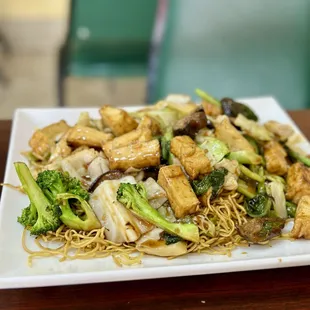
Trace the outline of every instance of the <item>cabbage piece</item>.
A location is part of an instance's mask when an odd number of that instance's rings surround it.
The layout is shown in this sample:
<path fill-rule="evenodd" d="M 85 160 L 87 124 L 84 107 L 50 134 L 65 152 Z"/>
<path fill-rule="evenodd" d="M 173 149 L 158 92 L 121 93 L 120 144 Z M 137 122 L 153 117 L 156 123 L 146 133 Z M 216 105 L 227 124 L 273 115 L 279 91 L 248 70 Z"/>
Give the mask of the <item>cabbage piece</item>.
<path fill-rule="evenodd" d="M 268 141 L 272 140 L 273 136 L 271 132 L 269 132 L 266 128 L 255 121 L 247 119 L 244 115 L 240 114 L 239 113 L 236 119 L 235 118 L 234 124 L 239 127 L 250 136 L 254 138 L 255 139 L 263 141 Z"/>
<path fill-rule="evenodd" d="M 266 185 L 266 189 L 268 194 L 273 198 L 273 206 L 277 216 L 281 218 L 287 218 L 288 214 L 287 215 L 286 202 L 284 191 L 284 187 L 282 183 L 273 181 Z"/>
<path fill-rule="evenodd" d="M 155 228 L 141 237 L 136 243 L 137 245 L 137 249 L 142 252 L 156 256 L 167 257 L 179 256 L 187 253 L 187 243 L 183 241 L 179 241 L 174 243 L 167 244 L 167 242 L 160 237 L 165 232 L 159 228 Z"/>
<path fill-rule="evenodd" d="M 84 187 L 89 188 L 94 181 L 100 176 L 108 171 L 109 171 L 109 163 L 107 159 L 102 155 L 104 154 L 93 149 L 84 149 L 84 150 L 74 153 L 61 161 L 61 167 L 63 171 L 68 172 L 70 176 L 79 179 L 82 183 Z"/>
<path fill-rule="evenodd" d="M 229 150 L 225 143 L 220 140 L 213 137 L 207 136 L 206 138 L 205 136 L 203 143 L 199 144 L 198 146 L 202 149 L 207 151 L 206 154 L 212 166 L 213 166 L 224 158 L 225 155 L 229 153 Z"/>
<path fill-rule="evenodd" d="M 106 228 L 105 233 L 107 239 L 116 243 L 133 242 L 140 238 L 145 233 L 152 229 L 154 226 L 136 217 L 132 212 L 127 209 L 116 199 L 117 191 L 121 183 L 130 183 L 135 184 L 136 182 L 133 176 L 128 176 L 119 180 L 106 180 L 99 185 L 91 196 L 89 202 L 98 218 L 104 227 Z"/>
<path fill-rule="evenodd" d="M 164 204 L 167 200 L 167 196 L 165 190 L 152 178 L 148 178 L 147 180 L 143 182 L 147 193 L 147 198 L 150 204 L 153 208 L 157 209 Z"/>

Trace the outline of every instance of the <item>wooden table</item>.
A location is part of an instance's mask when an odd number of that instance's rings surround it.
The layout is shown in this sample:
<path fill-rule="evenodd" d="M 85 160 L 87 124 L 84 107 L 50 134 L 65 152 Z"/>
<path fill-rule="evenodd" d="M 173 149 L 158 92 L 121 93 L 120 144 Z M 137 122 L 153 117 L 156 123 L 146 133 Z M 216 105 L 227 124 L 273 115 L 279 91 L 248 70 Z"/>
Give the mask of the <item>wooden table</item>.
<path fill-rule="evenodd" d="M 310 309 L 310 266 L 259 271 L 186 277 L 151 280 L 134 281 L 119 283 L 110 283 L 42 288 L 5 290 L 0 291 L 0 310 L 21 309 L 27 310 L 36 309 L 72 309 L 81 310 L 104 309 L 163 309 L 256 309 Z M 11 121 L 0 121 L 0 178 L 2 179 L 5 164 Z M 310 140 L 310 111 L 290 112 L 290 114 Z"/>

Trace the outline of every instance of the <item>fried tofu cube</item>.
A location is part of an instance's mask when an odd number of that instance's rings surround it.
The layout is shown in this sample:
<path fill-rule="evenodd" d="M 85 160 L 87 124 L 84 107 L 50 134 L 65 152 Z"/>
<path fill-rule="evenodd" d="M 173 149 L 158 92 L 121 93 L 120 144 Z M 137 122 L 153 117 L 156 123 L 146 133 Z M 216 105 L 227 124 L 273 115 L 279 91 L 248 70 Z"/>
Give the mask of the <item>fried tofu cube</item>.
<path fill-rule="evenodd" d="M 306 195 L 306 196 L 301 197 L 298 204 L 295 217 L 294 226 L 291 232 L 291 236 L 294 238 L 301 238 L 310 239 L 310 195 Z"/>
<path fill-rule="evenodd" d="M 179 159 L 185 170 L 191 179 L 195 179 L 199 175 L 203 175 L 209 173 L 211 170 L 211 165 L 209 160 L 202 149 L 200 149 L 192 139 L 188 136 L 176 136 L 171 140 L 170 149 L 171 153 L 175 155 Z"/>
<path fill-rule="evenodd" d="M 52 148 L 55 144 L 53 140 L 43 133 L 42 130 L 37 130 L 33 135 L 30 140 L 28 145 L 32 148 L 32 152 L 35 157 L 41 160 L 45 159 L 50 155 Z"/>
<path fill-rule="evenodd" d="M 274 174 L 279 175 L 281 176 L 286 174 L 288 170 L 288 165 L 286 159 L 287 154 L 283 147 L 277 142 L 273 140 L 271 141 L 270 141 L 264 145 L 264 154 L 266 161 L 266 167 L 268 172 Z"/>
<path fill-rule="evenodd" d="M 106 143 L 102 146 L 104 152 L 107 157 L 111 157 L 111 152 L 113 149 L 117 149 L 138 142 L 146 142 L 152 140 L 152 134 L 151 130 L 147 128 L 141 129 L 142 128 L 137 128 L 137 129 L 125 134 L 115 138 L 112 140 Z"/>
<path fill-rule="evenodd" d="M 57 122 L 38 130 L 36 130 L 29 141 L 29 145 L 32 149 L 32 152 L 34 156 L 41 160 L 45 159 L 50 155 L 52 151 L 55 146 L 55 143 L 58 137 L 66 133 L 70 128 L 64 120 L 60 120 L 62 121 Z"/>
<path fill-rule="evenodd" d="M 137 129 L 146 130 L 151 130 L 151 133 L 155 136 L 161 133 L 161 131 L 159 123 L 155 119 L 150 117 L 151 116 L 146 115 L 142 117 L 141 121 L 140 121 Z"/>
<path fill-rule="evenodd" d="M 193 190 L 192 189 L 190 184 L 182 170 L 180 166 L 176 165 L 163 166 L 165 167 L 160 168 L 158 178 L 158 183 L 166 192 L 171 206 L 177 218 L 182 218 L 187 215 L 197 212 L 199 209 L 200 203 Z"/>
<path fill-rule="evenodd" d="M 103 144 L 112 139 L 113 139 L 113 135 L 109 133 L 105 133 L 90 127 L 89 127 L 77 125 L 70 129 L 67 139 L 68 143 L 73 145 L 76 146 L 85 146 L 101 148 Z"/>
<path fill-rule="evenodd" d="M 254 152 L 254 148 L 251 145 L 242 135 L 230 122 L 229 118 L 226 116 L 219 116 L 214 123 L 215 127 L 215 132 L 216 138 L 217 138 L 227 144 L 231 152 L 238 151 L 249 151 Z"/>
<path fill-rule="evenodd" d="M 304 196 L 310 195 L 310 168 L 307 167 L 301 163 L 298 162 L 294 164 L 288 169 L 287 180 L 287 190 L 286 197 L 287 199 L 292 201 L 297 204 L 299 203 L 300 199 Z"/>
<path fill-rule="evenodd" d="M 105 105 L 99 111 L 103 121 L 104 125 L 110 128 L 115 136 L 119 136 L 131 131 L 137 128 L 138 124 L 127 112 L 121 109 L 109 106 L 110 105 Z"/>
<path fill-rule="evenodd" d="M 146 142 L 139 142 L 119 148 L 111 150 L 108 157 L 109 161 L 109 165 L 111 170 L 120 170 L 124 171 L 131 167 L 139 169 L 141 168 L 155 166 L 159 166 L 160 162 L 160 145 L 158 140 L 153 140 Z"/>

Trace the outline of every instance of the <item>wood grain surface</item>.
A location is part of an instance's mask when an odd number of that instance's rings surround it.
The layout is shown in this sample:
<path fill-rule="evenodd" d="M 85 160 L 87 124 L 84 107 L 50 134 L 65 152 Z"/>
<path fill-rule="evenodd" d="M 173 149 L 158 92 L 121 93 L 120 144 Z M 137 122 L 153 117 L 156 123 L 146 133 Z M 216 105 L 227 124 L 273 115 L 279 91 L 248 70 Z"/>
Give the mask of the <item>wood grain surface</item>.
<path fill-rule="evenodd" d="M 98 284 L 65 286 L 43 288 L 0 290 L 0 310 L 62 309 L 90 310 L 97 309 L 163 309 L 242 309 L 299 309 L 310 309 L 310 267 L 296 267 L 294 268 L 287 268 L 246 272 L 174 278 Z M 0 175 L 2 180 L 4 171 L 8 145 L 11 121 L 0 121 Z M 291 111 L 290 115 L 310 140 L 310 111 Z"/>

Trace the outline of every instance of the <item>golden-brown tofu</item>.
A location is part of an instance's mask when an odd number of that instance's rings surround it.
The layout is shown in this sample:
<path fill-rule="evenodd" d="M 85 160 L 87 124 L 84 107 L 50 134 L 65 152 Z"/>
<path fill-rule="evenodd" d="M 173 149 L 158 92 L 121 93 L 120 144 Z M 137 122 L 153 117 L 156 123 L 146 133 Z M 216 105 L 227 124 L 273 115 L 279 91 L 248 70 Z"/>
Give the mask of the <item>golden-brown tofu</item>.
<path fill-rule="evenodd" d="M 203 108 L 206 115 L 213 116 L 218 116 L 222 114 L 222 109 L 219 107 L 215 105 L 205 101 L 202 101 L 201 103 Z"/>
<path fill-rule="evenodd" d="M 119 136 L 131 131 L 137 128 L 138 124 L 127 112 L 121 109 L 105 105 L 100 110 L 100 114 L 102 118 L 102 120 L 105 126 L 109 127 L 111 129 L 115 136 Z"/>
<path fill-rule="evenodd" d="M 32 152 L 34 156 L 41 160 L 46 159 L 51 153 L 55 145 L 55 143 L 58 137 L 66 133 L 70 128 L 64 120 L 52 124 L 41 129 L 35 131 L 33 135 L 29 141 L 29 145 L 32 149 Z"/>
<path fill-rule="evenodd" d="M 288 165 L 286 159 L 287 154 L 283 147 L 277 142 L 273 140 L 268 142 L 264 145 L 264 154 L 266 162 L 266 167 L 268 172 L 274 174 L 279 175 L 281 176 L 286 174 L 288 170 Z"/>
<path fill-rule="evenodd" d="M 191 179 L 195 179 L 199 175 L 203 175 L 209 173 L 211 170 L 211 165 L 209 160 L 202 149 L 200 149 L 192 139 L 188 136 L 176 136 L 171 140 L 170 149 L 172 153 L 179 159 L 184 168 Z"/>
<path fill-rule="evenodd" d="M 160 146 L 158 140 L 153 140 L 146 142 L 137 142 L 133 144 L 123 147 L 111 150 L 108 157 L 109 161 L 109 165 L 111 170 L 116 170 L 116 169 L 124 171 L 131 167 L 139 169 L 140 168 L 155 166 L 158 166 L 160 163 Z"/>
<path fill-rule="evenodd" d="M 77 125 L 71 129 L 70 130 L 68 134 L 67 140 L 69 144 L 71 144 L 75 146 L 83 146 L 83 145 L 91 147 L 98 147 L 96 148 L 102 147 L 103 144 L 112 139 L 113 139 L 113 135 L 109 133 L 105 133 L 97 130 L 93 128 L 84 126 Z"/>
<path fill-rule="evenodd" d="M 152 133 L 150 129 L 148 128 L 140 129 L 142 128 L 137 128 L 137 129 L 118 137 L 117 137 L 110 141 L 104 144 L 102 147 L 106 156 L 109 157 L 111 156 L 111 150 L 119 148 L 124 147 L 137 142 L 146 142 L 152 140 Z"/>
<path fill-rule="evenodd" d="M 52 150 L 52 148 L 55 144 L 53 140 L 43 133 L 42 130 L 37 130 L 33 135 L 30 140 L 28 145 L 32 148 L 32 152 L 35 157 L 41 160 L 43 160 L 47 158 L 50 154 Z"/>
<path fill-rule="evenodd" d="M 193 191 L 189 182 L 183 172 L 180 166 L 175 165 L 163 166 L 165 167 L 160 168 L 158 178 L 158 184 L 163 187 L 166 192 L 171 206 L 174 211 L 176 217 L 181 218 L 189 214 L 196 213 L 199 209 L 200 202 Z"/>
<path fill-rule="evenodd" d="M 160 125 L 159 124 L 155 119 L 150 117 L 146 115 L 142 117 L 141 121 L 140 121 L 137 129 L 146 130 L 151 130 L 152 135 L 156 136 L 157 135 L 161 133 Z"/>
<path fill-rule="evenodd" d="M 57 136 L 60 135 L 64 134 L 66 132 L 70 129 L 70 126 L 63 120 L 60 121 L 56 123 L 54 123 L 43 128 L 40 130 L 47 136 L 51 139 L 56 140 Z"/>
<path fill-rule="evenodd" d="M 296 238 L 301 238 L 310 239 L 310 196 L 306 194 L 306 196 L 301 197 L 296 210 L 295 220 L 294 222 L 294 226 L 291 232 L 291 237 Z"/>
<path fill-rule="evenodd" d="M 294 203 L 298 204 L 302 196 L 310 195 L 310 168 L 309 168 L 298 162 L 298 163 L 293 164 L 288 170 L 287 179 L 287 190 L 286 197 L 288 200 L 292 200 Z"/>
<path fill-rule="evenodd" d="M 216 138 L 217 138 L 227 144 L 231 152 L 238 151 L 254 151 L 254 149 L 251 145 L 242 135 L 230 122 L 230 121 L 227 116 L 221 116 L 217 118 L 216 122 L 214 122 L 215 128 L 215 132 Z"/>

